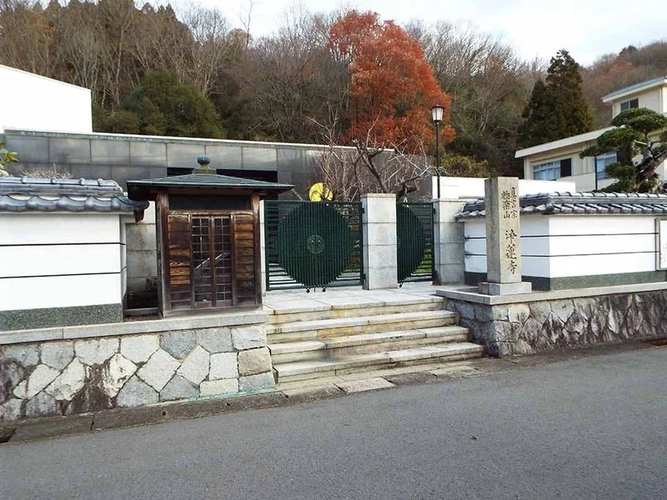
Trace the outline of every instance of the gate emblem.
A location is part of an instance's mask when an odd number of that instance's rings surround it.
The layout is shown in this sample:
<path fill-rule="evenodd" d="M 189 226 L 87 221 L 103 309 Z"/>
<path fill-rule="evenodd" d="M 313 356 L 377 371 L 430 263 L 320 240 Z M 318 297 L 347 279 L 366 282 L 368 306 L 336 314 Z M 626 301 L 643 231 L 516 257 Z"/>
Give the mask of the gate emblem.
<path fill-rule="evenodd" d="M 354 240 L 347 220 L 332 206 L 321 202 L 317 203 L 304 203 L 293 210 L 279 222 L 277 233 L 278 263 L 291 278 L 309 288 L 324 287 L 341 276 L 351 261 Z"/>
<path fill-rule="evenodd" d="M 315 234 L 310 236 L 307 240 L 306 247 L 310 253 L 316 255 L 321 253 L 324 249 L 324 240 L 320 235 Z"/>

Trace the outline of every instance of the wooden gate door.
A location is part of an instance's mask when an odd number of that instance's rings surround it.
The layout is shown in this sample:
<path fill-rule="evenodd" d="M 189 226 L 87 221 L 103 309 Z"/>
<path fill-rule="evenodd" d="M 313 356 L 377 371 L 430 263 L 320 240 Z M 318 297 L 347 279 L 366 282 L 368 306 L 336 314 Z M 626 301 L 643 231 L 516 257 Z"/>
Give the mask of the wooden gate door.
<path fill-rule="evenodd" d="M 167 268 L 166 290 L 162 293 L 165 312 L 175 312 L 196 309 L 215 309 L 246 305 L 254 305 L 260 303 L 255 261 L 256 243 L 254 217 L 252 213 L 211 214 L 201 213 L 170 213 L 167 217 L 167 258 L 162 261 Z"/>

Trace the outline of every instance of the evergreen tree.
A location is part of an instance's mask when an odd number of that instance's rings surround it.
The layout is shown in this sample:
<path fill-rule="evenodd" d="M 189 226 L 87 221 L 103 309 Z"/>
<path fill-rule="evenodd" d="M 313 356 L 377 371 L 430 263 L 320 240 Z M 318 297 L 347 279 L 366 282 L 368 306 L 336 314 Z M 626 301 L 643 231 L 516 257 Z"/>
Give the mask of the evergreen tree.
<path fill-rule="evenodd" d="M 103 125 L 105 131 L 120 133 L 136 133 L 150 135 L 163 135 L 181 137 L 223 138 L 223 132 L 214 106 L 192 83 L 179 83 L 176 73 L 158 72 L 148 72 L 139 84 L 121 104 L 120 110 L 108 117 Z"/>
<path fill-rule="evenodd" d="M 591 157 L 615 151 L 617 155 L 617 162 L 606 167 L 606 173 L 617 180 L 602 191 L 613 192 L 665 192 L 665 187 L 656 171 L 659 166 L 667 159 L 667 118 L 659 113 L 646 108 L 634 108 L 622 112 L 612 120 L 613 128 L 604 133 L 597 139 L 595 144 L 584 150 L 579 156 L 583 157 Z"/>
<path fill-rule="evenodd" d="M 518 142 L 521 147 L 530 147 L 542 143 L 546 134 L 545 124 L 550 112 L 547 99 L 547 88 L 542 80 L 537 80 L 533 88 L 530 99 L 521 116 L 523 120 L 518 129 Z"/>
<path fill-rule="evenodd" d="M 530 102 L 524 111 L 524 121 L 520 128 L 520 143 L 523 148 L 568 137 L 590 131 L 593 127 L 593 120 L 587 103 L 584 98 L 581 86 L 582 78 L 579 72 L 579 66 L 566 50 L 560 50 L 551 61 L 547 72 L 546 85 L 539 82 L 534 87 Z"/>

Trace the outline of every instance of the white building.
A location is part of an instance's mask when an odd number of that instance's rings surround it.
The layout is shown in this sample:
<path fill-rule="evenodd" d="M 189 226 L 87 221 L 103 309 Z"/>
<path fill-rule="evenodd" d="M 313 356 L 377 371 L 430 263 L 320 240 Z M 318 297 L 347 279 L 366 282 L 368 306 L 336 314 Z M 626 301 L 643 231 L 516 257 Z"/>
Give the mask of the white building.
<path fill-rule="evenodd" d="M 605 128 L 516 151 L 515 157 L 524 159 L 524 179 L 547 180 L 560 180 L 576 182 L 577 191 L 588 191 L 607 186 L 614 181 L 606 176 L 605 168 L 616 161 L 616 153 L 611 153 L 595 157 L 580 158 L 579 154 L 586 148 L 594 144 L 597 138 L 611 128 Z M 603 102 L 611 105 L 612 118 L 627 109 L 644 107 L 663 114 L 667 114 L 667 76 L 665 76 L 624 88 L 602 97 Z M 664 162 L 657 172 L 662 179 L 667 179 Z"/>
<path fill-rule="evenodd" d="M 0 135 L 7 129 L 79 133 L 92 133 L 91 90 L 5 66 L 0 65 L 0 93 L 3 97 L 2 110 L 0 114 Z"/>

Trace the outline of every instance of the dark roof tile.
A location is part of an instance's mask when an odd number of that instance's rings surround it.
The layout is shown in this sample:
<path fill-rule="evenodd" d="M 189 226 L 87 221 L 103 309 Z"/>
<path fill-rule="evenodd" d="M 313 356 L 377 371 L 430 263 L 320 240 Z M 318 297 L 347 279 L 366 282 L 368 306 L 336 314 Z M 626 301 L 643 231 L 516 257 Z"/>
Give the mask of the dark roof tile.
<path fill-rule="evenodd" d="M 565 192 L 555 193 L 539 194 L 520 196 L 521 213 L 528 214 L 606 214 L 610 213 L 639 214 L 667 213 L 667 195 L 642 193 L 574 193 Z M 481 199 L 466 203 L 461 213 L 456 216 L 461 219 L 480 217 L 485 217 L 485 201 Z"/>
<path fill-rule="evenodd" d="M 69 212 L 141 212 L 148 207 L 148 203 L 130 200 L 123 195 L 123 189 L 113 180 L 63 179 L 50 179 L 19 177 L 0 177 L 0 211 L 17 212 L 35 211 L 44 212 L 64 211 Z"/>

